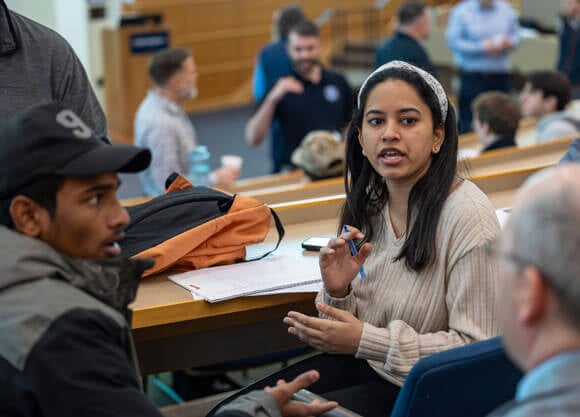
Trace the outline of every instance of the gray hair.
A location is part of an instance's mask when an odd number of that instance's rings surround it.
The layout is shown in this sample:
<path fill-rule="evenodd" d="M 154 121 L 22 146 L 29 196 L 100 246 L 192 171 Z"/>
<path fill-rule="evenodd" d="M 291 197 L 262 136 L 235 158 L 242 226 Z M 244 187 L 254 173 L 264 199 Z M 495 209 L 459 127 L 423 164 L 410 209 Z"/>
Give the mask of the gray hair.
<path fill-rule="evenodd" d="M 571 324 L 580 330 L 580 185 L 577 181 L 577 176 L 580 171 L 579 167 L 563 166 L 532 176 L 522 190 L 531 189 L 526 195 L 525 202 L 516 208 L 507 229 L 511 232 L 512 250 L 518 257 L 529 261 L 537 267 L 550 287 L 554 290 L 564 316 Z M 544 183 L 541 192 L 538 188 L 540 183 Z"/>

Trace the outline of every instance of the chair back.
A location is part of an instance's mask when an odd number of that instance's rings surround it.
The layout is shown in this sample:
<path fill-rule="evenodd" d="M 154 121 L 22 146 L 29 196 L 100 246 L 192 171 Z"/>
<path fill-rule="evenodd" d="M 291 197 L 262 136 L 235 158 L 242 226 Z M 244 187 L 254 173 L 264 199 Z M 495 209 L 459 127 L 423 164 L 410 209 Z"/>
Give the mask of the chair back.
<path fill-rule="evenodd" d="M 458 417 L 483 417 L 500 405 L 514 397 L 516 386 L 522 375 L 521 371 L 509 360 L 503 349 L 500 336 L 491 339 L 452 349 L 429 356 L 418 361 L 409 374 L 399 394 L 390 417 L 427 417 L 435 416 Z"/>

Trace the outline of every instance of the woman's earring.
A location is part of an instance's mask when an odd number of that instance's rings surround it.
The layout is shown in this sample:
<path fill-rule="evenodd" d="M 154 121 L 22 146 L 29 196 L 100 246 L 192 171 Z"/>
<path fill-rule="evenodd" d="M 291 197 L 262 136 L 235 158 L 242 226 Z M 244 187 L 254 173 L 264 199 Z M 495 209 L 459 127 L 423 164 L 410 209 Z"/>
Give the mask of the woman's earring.
<path fill-rule="evenodd" d="M 439 151 L 439 146 L 435 146 L 433 149 L 433 153 L 437 154 Z"/>

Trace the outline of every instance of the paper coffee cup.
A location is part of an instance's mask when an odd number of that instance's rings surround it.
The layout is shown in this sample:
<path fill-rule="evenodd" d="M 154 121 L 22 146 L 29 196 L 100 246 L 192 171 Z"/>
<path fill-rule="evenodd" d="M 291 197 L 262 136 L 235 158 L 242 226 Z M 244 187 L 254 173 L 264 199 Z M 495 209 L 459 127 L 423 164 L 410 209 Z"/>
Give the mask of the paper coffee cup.
<path fill-rule="evenodd" d="M 237 155 L 224 155 L 222 156 L 221 157 L 221 162 L 222 166 L 237 168 L 241 168 L 243 163 L 243 158 Z"/>

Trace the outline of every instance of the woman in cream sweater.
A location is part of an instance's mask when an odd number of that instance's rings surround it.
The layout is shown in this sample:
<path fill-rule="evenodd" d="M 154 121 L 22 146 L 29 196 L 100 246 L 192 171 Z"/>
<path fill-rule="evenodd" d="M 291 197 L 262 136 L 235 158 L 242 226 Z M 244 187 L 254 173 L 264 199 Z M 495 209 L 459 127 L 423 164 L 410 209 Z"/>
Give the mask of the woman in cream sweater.
<path fill-rule="evenodd" d="M 366 79 L 359 92 L 357 105 L 347 136 L 346 200 L 341 220 L 341 232 L 345 224 L 350 231 L 342 233 L 321 251 L 320 264 L 324 286 L 317 298 L 318 318 L 291 311 L 284 320 L 291 334 L 327 354 L 319 355 L 285 371 L 283 376 L 288 378 L 304 369 L 315 368 L 322 377 L 311 389 L 365 416 L 387 416 L 408 372 L 419 359 L 437 352 L 497 335 L 498 329 L 494 302 L 497 280 L 496 262 L 486 256 L 482 247 L 499 233 L 499 226 L 490 200 L 472 183 L 456 176 L 458 140 L 455 114 L 440 83 L 423 70 L 399 61 L 393 61 L 379 68 Z M 351 256 L 349 240 L 359 245 L 358 256 Z M 362 279 L 359 272 L 362 266 L 368 278 Z"/>

